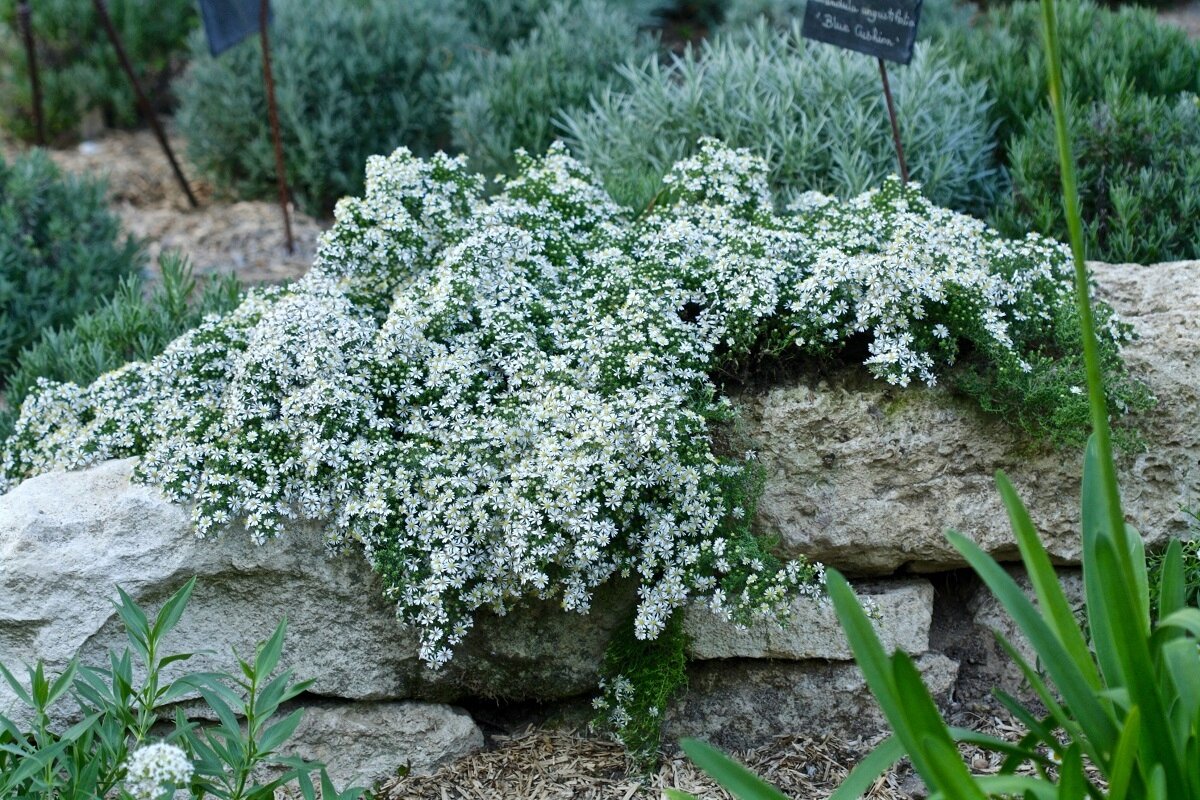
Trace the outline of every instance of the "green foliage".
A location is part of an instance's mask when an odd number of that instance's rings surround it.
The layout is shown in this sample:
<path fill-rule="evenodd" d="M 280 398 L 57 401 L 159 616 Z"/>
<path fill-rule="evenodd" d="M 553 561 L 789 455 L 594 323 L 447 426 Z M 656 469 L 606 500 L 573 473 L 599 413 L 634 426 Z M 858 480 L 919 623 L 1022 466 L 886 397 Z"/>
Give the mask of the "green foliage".
<path fill-rule="evenodd" d="M 131 646 L 121 653 L 109 652 L 108 667 L 88 667 L 72 661 L 60 676 L 48 676 L 41 662 L 27 669 L 26 683 L 0 664 L 0 674 L 27 710 L 30 720 L 28 728 L 0 715 L 0 796 L 14 799 L 115 797 L 139 800 L 162 796 L 165 789 L 187 788 L 191 794 L 233 800 L 269 800 L 277 788 L 295 782 L 305 800 L 318 797 L 311 775 L 318 772 L 324 800 L 354 800 L 362 793 L 358 788 L 339 793 L 331 784 L 323 766 L 278 754 L 301 720 L 302 709 L 282 716 L 280 705 L 297 697 L 312 681 L 294 681 L 291 669 L 277 669 L 287 625 L 283 620 L 269 639 L 257 647 L 253 660 L 238 659 L 238 674 L 189 673 L 169 682 L 163 673 L 167 666 L 190 659 L 193 653 L 166 653 L 163 640 L 180 621 L 195 584 L 194 577 L 162 605 L 152 619 L 121 589 L 115 606 Z M 135 765 L 144 749 L 159 749 L 182 762 L 172 771 L 180 784 L 136 787 Z M 164 715 L 171 704 L 198 692 L 219 723 L 197 726 L 176 709 L 173 721 Z M 52 723 L 54 708 L 69 700 L 78 706 L 83 719 L 64 731 Z M 279 766 L 285 771 L 269 781 L 260 783 L 262 767 Z M 162 742 L 171 747 L 151 744 L 151 732 L 169 726 Z"/>
<path fill-rule="evenodd" d="M 512 43 L 525 38 L 539 25 L 539 17 L 552 9 L 560 0 L 473 0 L 470 7 L 470 13 L 466 15 L 471 30 L 483 46 L 497 52 L 502 52 Z M 625 11 L 638 26 L 646 26 L 654 21 L 658 13 L 672 5 L 671 0 L 604 0 L 613 11 Z"/>
<path fill-rule="evenodd" d="M 687 638 L 683 629 L 682 612 L 675 612 L 656 639 L 648 641 L 637 638 L 633 618 L 615 632 L 606 652 L 601 671 L 600 696 L 592 703 L 597 712 L 595 727 L 612 732 L 636 764 L 648 768 L 655 763 L 661 741 L 662 728 L 669 702 L 686 686 Z"/>
<path fill-rule="evenodd" d="M 1128 6 L 1115 12 L 1099 7 L 1089 0 L 1065 0 L 1059 4 L 1058 34 L 1063 44 L 1063 67 L 1068 98 L 1085 107 L 1104 100 L 1109 81 L 1127 85 L 1132 92 L 1167 97 L 1185 91 L 1200 91 L 1200 48 L 1179 28 L 1160 22 L 1152 11 Z M 1046 107 L 1046 65 L 1040 30 L 1040 8 L 1036 2 L 1023 2 L 1008 6 L 996 6 L 980 16 L 970 29 L 947 30 L 944 38 L 958 62 L 965 65 L 969 77 L 986 82 L 995 101 L 993 111 L 1002 145 L 1023 132 L 1030 121 L 1040 118 Z"/>
<path fill-rule="evenodd" d="M 753 24 L 758 17 L 763 16 L 773 27 L 788 28 L 794 20 L 803 19 L 807 0 L 726 0 L 721 29 L 729 30 Z M 955 0 L 924 0 L 921 5 L 918 33 L 919 41 L 938 35 L 948 28 L 964 26 L 968 24 L 976 12 L 975 6 L 968 2 L 959 3 Z"/>
<path fill-rule="evenodd" d="M 620 91 L 607 91 L 594 98 L 591 110 L 567 113 L 561 121 L 573 151 L 599 175 L 609 192 L 620 203 L 642 209 L 651 202 L 668 167 L 693 151 L 700 136 L 714 136 L 731 146 L 748 148 L 769 162 L 771 186 L 786 199 L 809 189 L 844 197 L 874 186 L 897 169 L 875 63 L 858 55 L 801 39 L 797 25 L 783 37 L 760 20 L 755 29 L 713 39 L 663 65 L 653 60 L 620 68 Z M 977 212 L 989 207 L 998 190 L 998 173 L 992 161 L 992 134 L 984 85 L 970 82 L 935 48 L 919 45 L 911 66 L 894 70 L 893 84 L 908 160 L 914 179 L 922 182 L 927 196 L 940 205 Z"/>
<path fill-rule="evenodd" d="M 37 339 L 43 331 L 67 324 L 79 314 L 90 310 L 119 287 L 122 280 L 139 272 L 142 261 L 135 241 L 121 237 L 117 220 L 106 208 L 103 185 L 91 179 L 63 175 L 43 152 L 35 151 L 8 164 L 0 158 L 0 383 L 6 382 L 21 349 Z"/>
<path fill-rule="evenodd" d="M 209 314 L 223 314 L 236 307 L 241 297 L 240 285 L 234 277 L 224 277 L 207 281 L 200 292 L 187 262 L 179 256 L 167 254 L 160 259 L 161 281 L 147 298 L 142 280 L 138 277 L 127 277 L 113 296 L 97 309 L 81 315 L 63 327 L 44 331 L 40 338 L 20 353 L 15 367 L 7 379 L 4 408 L 0 410 L 0 440 L 9 435 L 22 402 L 41 380 L 87 385 L 101 375 L 132 361 L 147 361 L 160 354 L 173 339 L 197 325 Z"/>
<path fill-rule="evenodd" d="M 551 119 L 558 110 L 581 106 L 611 83 L 615 64 L 648 57 L 656 50 L 653 38 L 639 34 L 636 21 L 628 11 L 606 0 L 559 0 L 538 15 L 534 29 L 525 39 L 512 43 L 507 52 L 488 51 L 474 54 L 467 66 L 452 78 L 459 88 L 454 99 L 452 120 L 454 144 L 470 157 L 472 168 L 490 175 L 514 170 L 513 152 L 519 148 L 536 154 L 544 151 L 557 135 Z"/>
<path fill-rule="evenodd" d="M 1200 798 L 1200 609 L 1188 603 L 1182 546 L 1172 541 L 1164 556 L 1156 599 L 1151 596 L 1142 538 L 1125 522 L 1110 443 L 1107 407 L 1085 269 L 1082 229 L 1066 119 L 1053 1 L 1043 0 L 1050 83 L 1076 277 L 1076 287 L 1094 433 L 1085 455 L 1082 510 L 1083 567 L 1086 608 L 1082 625 L 1074 615 L 1030 516 L 1002 472 L 996 478 L 1021 555 L 1036 595 L 1036 606 L 1002 567 L 969 538 L 953 532 L 948 537 L 1013 618 L 1037 655 L 1035 667 L 1001 636 L 1001 644 L 1018 665 L 1047 712 L 1040 716 L 1001 691 L 997 698 L 1029 729 L 1024 739 L 1013 743 L 946 726 L 909 656 L 899 651 L 888 657 L 845 579 L 831 573 L 828 588 L 851 648 L 895 734 L 847 778 L 833 800 L 861 797 L 880 771 L 902 756 L 908 757 L 935 798 L 985 799 L 997 795 L 1031 798 L 1151 798 L 1155 800 Z M 999 775 L 973 776 L 957 752 L 957 742 L 969 742 L 1006 756 Z M 778 797 L 762 787 L 750 786 L 736 795 L 743 800 Z M 720 770 L 737 774 L 718 756 Z"/>
<path fill-rule="evenodd" d="M 38 54 L 47 136 L 55 140 L 76 134 L 81 118 L 90 111 L 99 111 L 108 125 L 130 126 L 139 119 L 134 92 L 99 21 L 91 0 L 38 0 L 30 4 Z M 192 0 L 109 0 L 107 8 L 129 57 L 153 105 L 161 107 L 169 102 L 169 83 L 186 48 L 188 33 L 195 27 L 197 16 Z M 17 22 L 18 0 L 0 0 L 0 124 L 21 139 L 34 140 L 35 129 L 26 56 Z"/>
<path fill-rule="evenodd" d="M 1016 334 L 1033 355 L 1026 360 L 1029 369 L 1015 368 L 1011 365 L 980 365 L 972 356 L 965 359 L 962 369 L 954 377 L 954 388 L 979 403 L 981 407 L 1038 439 L 1046 441 L 1057 447 L 1083 445 L 1089 429 L 1089 410 L 1084 359 L 1078 347 L 1081 331 L 1078 312 L 1071 303 L 1056 306 L 1051 319 L 1036 332 L 1029 328 Z M 1097 303 L 1096 312 L 1102 329 L 1110 333 L 1101 340 L 1099 355 L 1110 401 L 1122 417 L 1151 409 L 1155 401 L 1144 384 L 1131 377 L 1123 361 L 1118 344 L 1132 335 L 1132 327 L 1118 320 L 1111 307 Z M 1115 432 L 1120 448 L 1133 451 L 1140 449 L 1142 441 L 1136 429 L 1123 420 Z"/>
<path fill-rule="evenodd" d="M 1191 526 L 1190 538 L 1180 541 L 1183 572 L 1184 595 L 1188 605 L 1200 606 L 1200 537 L 1200 514 L 1190 510 L 1185 512 L 1191 519 Z M 1158 613 L 1157 599 L 1161 594 L 1166 562 L 1166 550 L 1153 552 L 1147 557 L 1150 592 L 1154 612 Z"/>
<path fill-rule="evenodd" d="M 1071 136 L 1079 163 L 1079 185 L 1088 258 L 1117 263 L 1154 263 L 1200 257 L 1200 106 L 1196 95 L 1186 94 L 1171 99 L 1135 94 L 1122 85 L 1111 85 L 1104 101 L 1073 110 Z M 1033 229 L 1063 240 L 1067 235 L 1066 221 L 1058 192 L 1059 168 L 1053 154 L 1054 128 L 1050 113 L 1041 113 L 1026 133 L 1010 143 L 1012 194 L 992 217 L 997 228 L 1016 236 Z"/>
<path fill-rule="evenodd" d="M 448 101 L 441 74 L 457 64 L 472 41 L 456 0 L 416 0 L 402 3 L 391 0 L 279 0 L 274 4 L 275 22 L 271 32 L 271 55 L 289 183 L 297 204 L 311 215 L 328 215 L 338 197 L 362 192 L 364 163 L 369 156 L 403 145 L 425 155 L 449 144 Z M 275 163 L 268 123 L 259 42 L 252 38 L 213 60 L 197 36 L 191 66 L 181 85 L 180 127 L 188 132 L 189 155 L 198 168 L 221 190 L 241 197 L 274 197 Z"/>

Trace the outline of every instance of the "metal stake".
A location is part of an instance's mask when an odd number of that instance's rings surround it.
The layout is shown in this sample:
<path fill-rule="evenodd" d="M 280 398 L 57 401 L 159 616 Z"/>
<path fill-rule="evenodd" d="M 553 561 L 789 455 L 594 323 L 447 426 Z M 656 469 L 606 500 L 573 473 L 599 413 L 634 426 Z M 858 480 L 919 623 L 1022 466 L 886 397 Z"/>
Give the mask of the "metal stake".
<path fill-rule="evenodd" d="M 40 146 L 46 146 L 46 138 L 41 88 L 35 43 L 33 33 L 32 13 L 28 0 L 21 0 L 18 6 L 18 21 L 25 47 L 32 92 L 32 101 L 36 135 L 36 143 Z"/>
<path fill-rule="evenodd" d="M 175 157 L 164 132 L 148 100 L 143 91 L 125 51 L 119 35 L 112 22 L 107 11 L 105 0 L 93 0 L 93 5 L 106 32 L 117 53 L 121 65 L 133 87 L 138 104 L 156 136 L 171 166 L 177 180 L 187 197 L 191 207 L 195 208 L 199 205 Z"/>
<path fill-rule="evenodd" d="M 882 58 L 877 58 L 878 64 L 881 77 L 886 104 L 890 120 L 894 144 L 898 159 L 902 184 L 906 185 L 909 181 L 909 175 L 901 141 L 897 117 L 885 62 Z"/>
<path fill-rule="evenodd" d="M 286 177 L 286 168 L 281 138 L 279 121 L 271 63 L 268 32 L 269 0 L 260 0 L 260 34 L 264 76 L 268 105 L 268 112 L 275 156 L 279 202 L 284 222 L 287 250 L 289 254 L 294 253 L 294 242 L 288 206 L 289 193 Z"/>

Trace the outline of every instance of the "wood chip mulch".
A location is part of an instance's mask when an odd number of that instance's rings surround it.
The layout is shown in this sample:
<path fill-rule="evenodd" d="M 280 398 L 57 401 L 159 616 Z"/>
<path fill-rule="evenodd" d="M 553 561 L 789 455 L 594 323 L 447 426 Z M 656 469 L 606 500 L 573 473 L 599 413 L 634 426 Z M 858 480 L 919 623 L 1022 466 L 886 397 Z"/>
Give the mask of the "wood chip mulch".
<path fill-rule="evenodd" d="M 643 776 L 627 762 L 623 749 L 615 743 L 575 732 L 530 728 L 514 735 L 493 737 L 490 748 L 447 765 L 431 775 L 403 777 L 382 788 L 378 796 L 390 800 L 629 800 L 661 797 L 664 787 L 688 792 L 703 800 L 731 800 L 731 796 L 713 783 L 681 754 L 666 758 L 656 775 Z M 868 753 L 874 742 L 847 742 L 830 737 L 816 738 L 797 736 L 779 738 L 763 748 L 733 755 L 794 800 L 827 798 L 847 775 L 850 767 Z M 902 773 L 891 772 L 881 777 L 866 796 L 870 800 L 907 800 L 913 796 L 901 787 L 912 780 Z"/>

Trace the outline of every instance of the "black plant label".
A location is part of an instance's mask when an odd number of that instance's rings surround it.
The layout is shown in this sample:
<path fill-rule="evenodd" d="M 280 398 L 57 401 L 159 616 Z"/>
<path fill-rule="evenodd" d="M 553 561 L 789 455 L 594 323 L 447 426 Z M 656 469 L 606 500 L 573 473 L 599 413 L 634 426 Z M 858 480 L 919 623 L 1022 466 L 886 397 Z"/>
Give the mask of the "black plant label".
<path fill-rule="evenodd" d="M 808 38 L 906 65 L 912 58 L 922 0 L 807 0 L 801 35 Z"/>
<path fill-rule="evenodd" d="M 259 32 L 260 26 L 261 0 L 198 0 L 204 29 L 211 54 L 216 56 L 240 42 L 248 36 Z M 268 9 L 268 23 L 271 19 L 271 13 Z"/>

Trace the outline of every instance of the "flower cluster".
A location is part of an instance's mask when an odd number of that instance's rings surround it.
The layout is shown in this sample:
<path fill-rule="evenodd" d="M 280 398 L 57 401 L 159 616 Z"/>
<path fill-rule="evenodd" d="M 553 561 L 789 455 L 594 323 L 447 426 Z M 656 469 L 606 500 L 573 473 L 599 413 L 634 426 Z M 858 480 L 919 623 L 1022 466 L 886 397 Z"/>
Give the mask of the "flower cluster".
<path fill-rule="evenodd" d="M 127 764 L 126 789 L 135 800 L 157 800 L 167 794 L 174 794 L 174 790 L 185 787 L 192 778 L 194 767 L 185 752 L 179 747 L 163 742 L 157 742 L 138 748 L 131 756 Z"/>
<path fill-rule="evenodd" d="M 369 162 L 365 197 L 341 201 L 312 271 L 289 289 L 256 290 L 233 314 L 208 319 L 151 362 L 132 364 L 85 386 L 45 384 L 30 398 L 4 451 L 4 481 L 124 455 L 141 455 L 139 475 L 190 506 L 201 535 L 239 523 L 257 539 L 284 534 L 292 518 L 322 519 L 332 547 L 358 543 L 381 575 L 402 616 L 421 630 L 423 659 L 436 666 L 448 661 L 481 607 L 501 611 L 525 597 L 557 598 L 565 609 L 587 612 L 594 589 L 615 575 L 637 576 L 640 597 L 634 631 L 641 640 L 657 637 L 676 609 L 696 597 L 738 617 L 776 611 L 795 592 L 815 591 L 823 575 L 817 564 L 778 561 L 751 531 L 758 465 L 714 451 L 710 426 L 734 414 L 710 377 L 723 363 L 751 352 L 768 325 L 810 351 L 834 351 L 849 335 L 864 334 L 872 341 L 868 366 L 889 381 L 932 380 L 963 340 L 998 363 L 1022 361 L 1023 331 L 1067 301 L 1062 249 L 1041 239 L 1004 242 L 976 222 L 936 208 L 897 181 L 847 203 L 806 196 L 803 209 L 781 215 L 773 209 L 762 161 L 709 140 L 671 171 L 653 207 L 637 219 L 613 203 L 589 172 L 557 146 L 542 158 L 519 157 L 522 169 L 490 199 L 459 158 L 416 159 L 404 149 Z"/>

